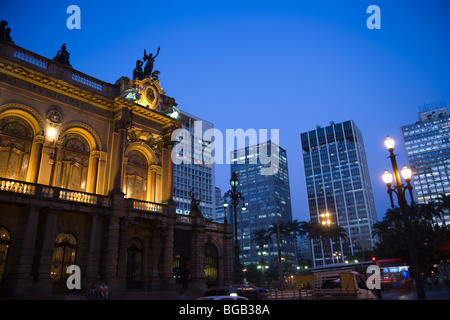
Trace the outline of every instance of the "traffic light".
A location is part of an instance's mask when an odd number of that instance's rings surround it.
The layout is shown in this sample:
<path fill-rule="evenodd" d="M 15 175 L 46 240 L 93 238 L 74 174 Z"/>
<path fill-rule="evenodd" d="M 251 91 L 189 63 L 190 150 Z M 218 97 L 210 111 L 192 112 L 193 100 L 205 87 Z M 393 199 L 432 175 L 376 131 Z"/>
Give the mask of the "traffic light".
<path fill-rule="evenodd" d="M 375 265 L 376 263 L 376 257 L 373 256 L 372 259 L 373 264 Z"/>

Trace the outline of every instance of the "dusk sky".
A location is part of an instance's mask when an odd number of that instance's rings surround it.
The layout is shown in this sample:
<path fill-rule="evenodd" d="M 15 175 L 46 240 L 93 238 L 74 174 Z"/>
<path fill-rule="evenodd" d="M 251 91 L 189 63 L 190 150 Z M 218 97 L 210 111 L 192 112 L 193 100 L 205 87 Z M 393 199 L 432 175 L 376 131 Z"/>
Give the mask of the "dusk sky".
<path fill-rule="evenodd" d="M 420 105 L 437 101 L 450 102 L 450 0 L 414 1 L 351 0 L 347 1 L 233 1 L 74 1 L 44 2 L 28 1 L 2 1 L 0 5 L 0 20 L 7 20 L 14 44 L 51 59 L 65 42 L 73 68 L 104 81 L 114 83 L 122 76 L 131 77 L 137 59 L 142 59 L 144 49 L 154 54 L 161 47 L 154 67 L 161 72 L 159 79 L 167 95 L 175 98 L 180 109 L 210 122 L 225 134 L 225 129 L 279 129 L 281 147 L 287 150 L 293 214 L 294 219 L 309 220 L 299 134 L 320 125 L 324 127 L 331 121 L 340 122 L 351 120 L 362 130 L 378 217 L 382 217 L 391 204 L 381 177 L 385 169 L 392 169 L 383 143 L 388 134 L 396 140 L 399 167 L 406 163 L 399 127 L 416 122 Z M 227 164 L 216 165 L 216 185 L 224 192 L 229 189 L 230 168 Z M 70 15 L 66 11 L 69 5 L 77 5 L 81 10 L 81 29 L 67 29 L 66 22 Z M 381 11 L 381 29 L 369 29 L 365 23 L 370 16 L 366 11 L 370 5 L 377 5 Z"/>

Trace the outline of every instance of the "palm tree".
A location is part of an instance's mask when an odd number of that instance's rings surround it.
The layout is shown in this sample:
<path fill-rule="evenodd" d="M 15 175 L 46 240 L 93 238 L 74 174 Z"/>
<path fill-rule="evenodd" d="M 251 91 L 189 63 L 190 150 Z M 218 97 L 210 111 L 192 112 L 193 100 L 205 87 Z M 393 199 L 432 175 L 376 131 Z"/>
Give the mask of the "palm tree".
<path fill-rule="evenodd" d="M 310 240 L 314 239 L 321 238 L 322 234 L 322 229 L 318 222 L 306 222 L 304 221 L 300 223 L 300 227 L 299 236 L 309 238 Z"/>
<path fill-rule="evenodd" d="M 440 194 L 438 198 L 436 199 L 438 202 L 438 208 L 442 215 L 443 224 L 445 225 L 445 220 L 444 215 L 445 217 L 445 211 L 450 212 L 450 193 L 448 194 Z"/>
<path fill-rule="evenodd" d="M 383 216 L 383 220 L 387 220 L 385 221 L 390 224 L 394 224 L 396 227 L 400 227 L 400 226 L 402 223 L 402 213 L 399 207 L 395 206 L 397 207 L 387 209 L 387 210 L 384 217 Z"/>
<path fill-rule="evenodd" d="M 296 263 L 298 267 L 298 251 L 297 240 L 297 236 L 301 236 L 300 235 L 302 231 L 301 226 L 303 224 L 296 219 L 292 221 L 287 223 L 287 230 L 289 233 L 293 238 L 295 245 L 295 249 Z"/>
<path fill-rule="evenodd" d="M 251 241 L 257 243 L 259 247 L 259 250 L 261 257 L 260 261 L 262 270 L 262 283 L 264 286 L 265 280 L 264 273 L 265 269 L 264 254 L 263 252 L 264 244 L 267 243 L 271 242 L 272 240 L 271 236 L 269 235 L 266 229 L 259 229 L 253 231 Z"/>
<path fill-rule="evenodd" d="M 253 231 L 251 241 L 256 243 L 258 244 L 261 257 L 261 264 L 264 265 L 264 259 L 263 252 L 264 244 L 266 244 L 272 241 L 271 237 L 268 233 L 266 229 L 259 229 Z"/>
<path fill-rule="evenodd" d="M 417 205 L 418 220 L 421 221 L 430 222 L 434 220 L 436 218 L 441 218 L 441 211 L 437 202 L 430 200 L 430 201 L 426 203 L 422 203 Z"/>
<path fill-rule="evenodd" d="M 339 241 L 342 239 L 346 240 L 348 238 L 347 234 L 346 229 L 336 224 L 337 225 L 332 225 L 329 227 L 328 233 L 328 237 L 334 241 Z"/>
<path fill-rule="evenodd" d="M 277 243 L 278 254 L 279 276 L 279 282 L 280 280 L 279 286 L 281 290 L 283 287 L 283 276 L 284 278 L 283 271 L 282 261 L 281 250 L 281 234 L 285 234 L 286 232 L 286 226 L 283 222 L 279 222 L 277 216 L 277 222 L 272 224 L 268 229 L 269 234 L 271 235 L 275 234 L 276 235 Z"/>

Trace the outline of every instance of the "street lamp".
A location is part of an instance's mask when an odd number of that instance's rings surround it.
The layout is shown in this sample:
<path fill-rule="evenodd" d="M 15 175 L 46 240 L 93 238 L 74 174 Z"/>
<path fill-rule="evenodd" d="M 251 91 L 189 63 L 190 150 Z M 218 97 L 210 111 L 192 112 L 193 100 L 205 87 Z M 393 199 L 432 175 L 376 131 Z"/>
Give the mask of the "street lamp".
<path fill-rule="evenodd" d="M 426 299 L 423 281 L 418 260 L 410 221 L 408 212 L 407 203 L 405 195 L 405 191 L 408 190 L 411 198 L 411 203 L 414 203 L 412 192 L 413 187 L 411 186 L 410 181 L 412 174 L 411 170 L 404 166 L 400 173 L 398 169 L 396 161 L 396 156 L 394 153 L 394 149 L 395 141 L 388 136 L 385 142 L 385 147 L 389 150 L 391 162 L 393 170 L 393 176 L 386 169 L 382 177 L 387 186 L 392 208 L 394 208 L 393 193 L 397 195 L 398 202 L 401 212 L 401 216 L 404 222 L 411 265 L 414 271 L 416 283 L 417 299 Z M 400 174 L 401 174 L 406 183 L 406 187 L 401 181 Z M 391 186 L 394 179 L 395 185 Z"/>
<path fill-rule="evenodd" d="M 340 259 L 342 255 L 341 252 L 334 252 L 333 255 L 336 259 L 337 261 L 337 263 L 339 263 L 339 259 Z"/>
<path fill-rule="evenodd" d="M 224 195 L 225 200 L 224 204 L 225 210 L 225 216 L 226 214 L 226 209 L 228 205 L 226 198 L 229 197 L 231 201 L 231 204 L 233 208 L 234 226 L 234 273 L 233 282 L 237 284 L 242 283 L 242 271 L 243 269 L 239 259 L 239 246 L 237 234 L 237 207 L 241 199 L 243 203 L 242 210 L 245 211 L 246 209 L 244 197 L 236 189 L 239 183 L 239 181 L 235 172 L 233 172 L 231 177 L 230 182 L 231 189 L 227 191 Z"/>
<path fill-rule="evenodd" d="M 329 212 L 325 212 L 327 213 L 321 214 L 322 221 L 321 222 L 324 227 L 325 225 L 330 228 L 331 222 L 330 218 L 330 214 Z"/>

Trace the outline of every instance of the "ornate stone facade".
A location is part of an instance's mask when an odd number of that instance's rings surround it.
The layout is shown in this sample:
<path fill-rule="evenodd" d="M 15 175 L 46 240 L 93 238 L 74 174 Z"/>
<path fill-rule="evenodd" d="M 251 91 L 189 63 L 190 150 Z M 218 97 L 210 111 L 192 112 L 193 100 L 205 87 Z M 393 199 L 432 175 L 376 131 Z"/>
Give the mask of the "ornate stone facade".
<path fill-rule="evenodd" d="M 82 290 L 86 290 L 93 281 L 107 281 L 111 292 L 123 292 L 130 288 L 148 290 L 177 289 L 188 274 L 196 285 L 225 285 L 231 282 L 231 266 L 230 259 L 231 237 L 229 224 L 206 223 L 201 215 L 177 215 L 172 197 L 171 132 L 181 126 L 182 116 L 177 108 L 177 116 L 172 116 L 175 100 L 164 93 L 156 76 L 131 80 L 124 76 L 114 84 L 104 82 L 77 71 L 70 66 L 38 55 L 6 41 L 0 43 L 0 294 L 5 295 L 49 294 L 66 290 L 67 266 L 74 264 L 81 268 Z"/>

